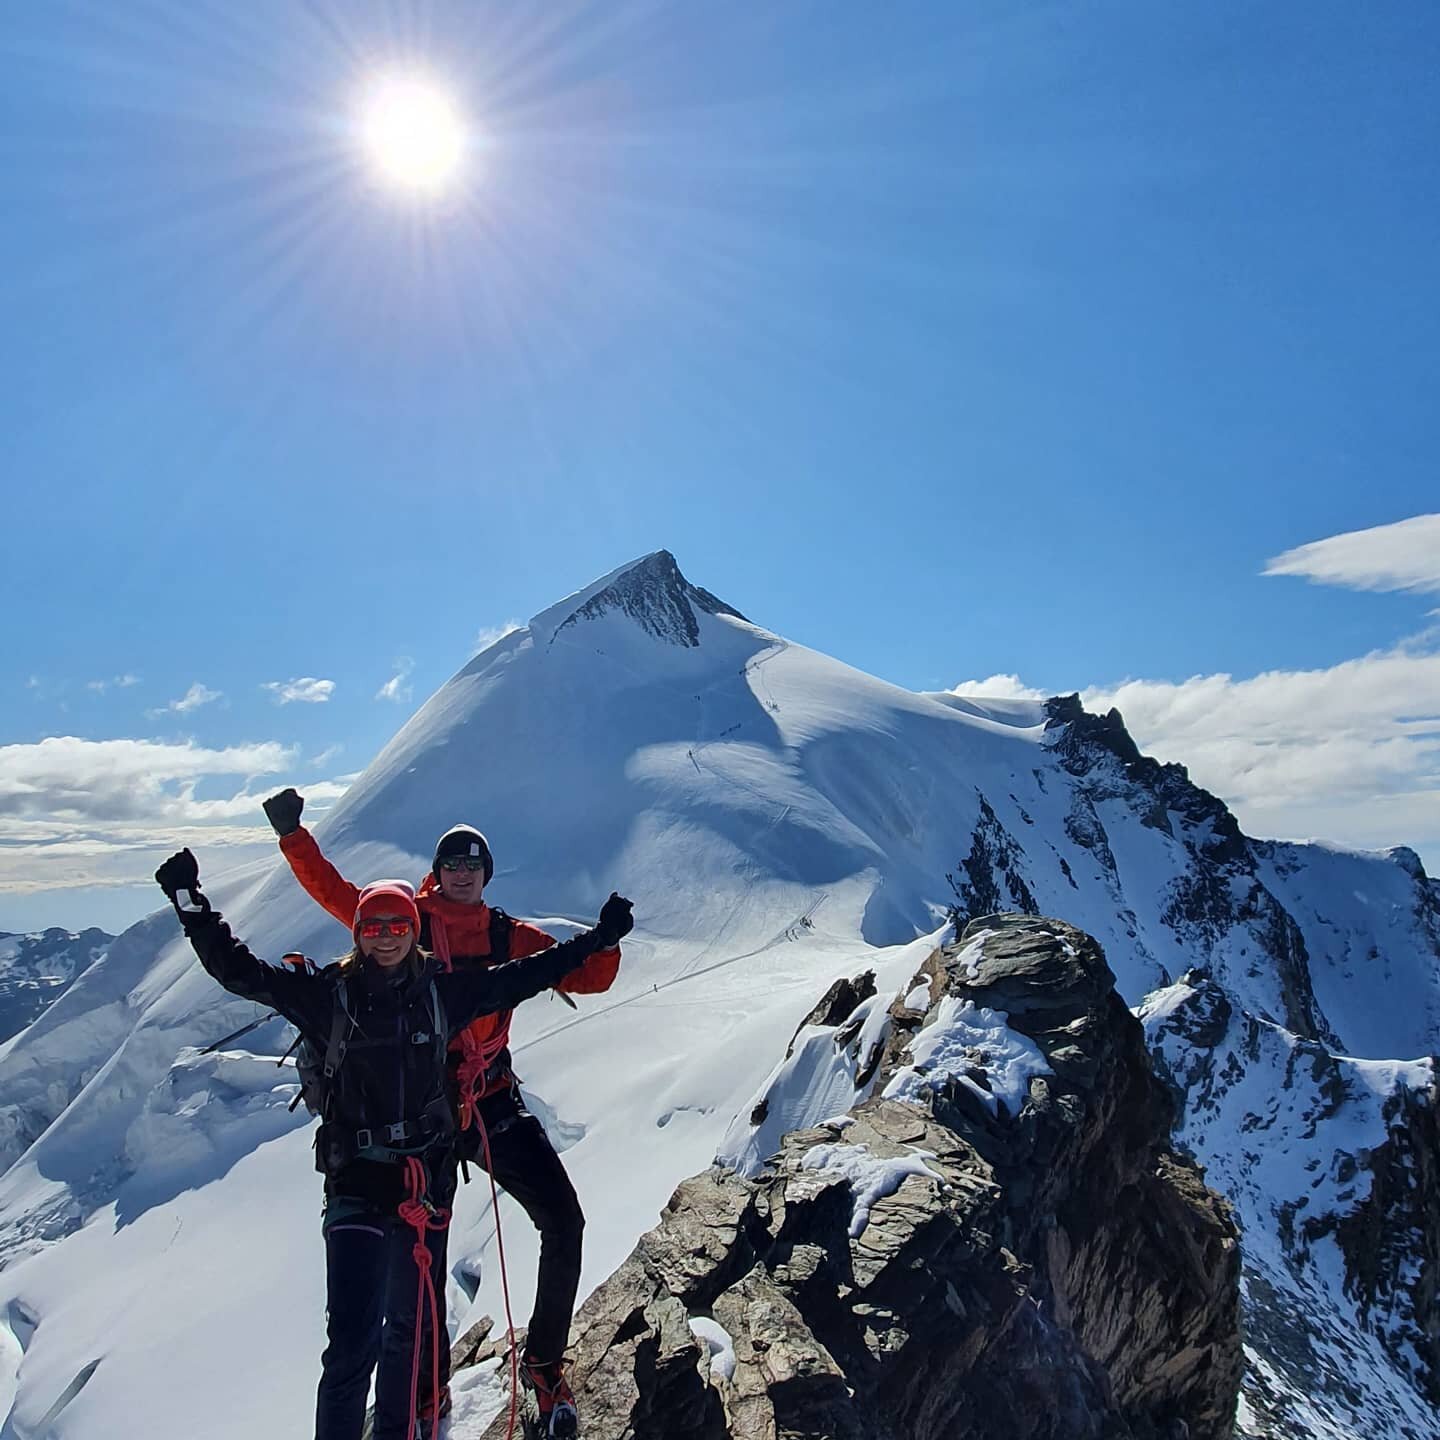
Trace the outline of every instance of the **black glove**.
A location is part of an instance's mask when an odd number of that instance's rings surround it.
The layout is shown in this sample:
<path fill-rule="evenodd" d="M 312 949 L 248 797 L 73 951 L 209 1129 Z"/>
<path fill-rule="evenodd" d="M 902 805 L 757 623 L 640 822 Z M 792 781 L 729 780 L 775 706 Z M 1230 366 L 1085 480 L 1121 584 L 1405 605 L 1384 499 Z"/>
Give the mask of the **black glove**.
<path fill-rule="evenodd" d="M 201 911 L 210 909 L 208 900 L 200 893 L 198 862 L 188 847 L 165 860 L 155 873 L 155 879 L 177 910 L 188 911 Z"/>
<path fill-rule="evenodd" d="M 271 825 L 278 837 L 283 837 L 299 829 L 304 800 L 294 788 L 287 788 L 263 801 L 263 809 Z"/>
<path fill-rule="evenodd" d="M 603 949 L 612 949 L 633 927 L 632 902 L 613 892 L 602 908 L 594 932 Z"/>

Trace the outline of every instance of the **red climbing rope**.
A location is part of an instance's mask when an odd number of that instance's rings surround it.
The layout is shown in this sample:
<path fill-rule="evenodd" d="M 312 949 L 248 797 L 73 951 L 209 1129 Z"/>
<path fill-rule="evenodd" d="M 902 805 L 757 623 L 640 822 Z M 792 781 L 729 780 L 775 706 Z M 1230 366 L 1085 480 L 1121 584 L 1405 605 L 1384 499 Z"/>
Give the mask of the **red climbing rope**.
<path fill-rule="evenodd" d="M 495 1221 L 497 1246 L 500 1268 L 510 1359 L 511 1399 L 506 1440 L 513 1440 L 518 1413 L 518 1392 L 519 1388 L 518 1357 L 508 1285 L 508 1280 L 498 1204 L 498 1190 L 495 1182 L 487 1129 L 477 1109 L 475 1117 L 481 1136 L 485 1167 L 489 1176 L 492 1195 L 492 1211 Z"/>
<path fill-rule="evenodd" d="M 461 1132 L 469 1128 L 475 1116 L 477 1102 L 476 1085 L 484 1076 L 508 1043 L 508 1030 L 504 1026 L 485 1043 L 477 1040 L 471 1028 L 467 1027 L 458 1037 L 463 1056 L 457 1070 L 458 1100 L 458 1125 Z M 445 971 L 452 971 L 453 965 L 447 931 L 443 921 L 437 916 L 432 918 L 431 939 L 434 953 Z"/>
<path fill-rule="evenodd" d="M 432 1255 L 425 1243 L 426 1231 L 444 1229 L 449 1220 L 449 1212 L 436 1207 L 424 1198 L 428 1183 L 424 1162 L 415 1157 L 408 1157 L 405 1162 L 405 1176 L 408 1195 L 398 1208 L 399 1218 L 416 1230 L 416 1241 L 411 1253 L 419 1271 L 412 1370 L 410 1416 L 407 1440 L 415 1436 L 417 1427 L 418 1391 L 425 1307 L 428 1296 L 432 1355 L 432 1414 L 438 1418 L 440 1405 L 440 1349 L 444 1333 L 439 1324 L 439 1307 L 432 1270 Z"/>
<path fill-rule="evenodd" d="M 510 1357 L 511 1398 L 506 1440 L 513 1440 L 518 1414 L 518 1359 L 499 1211 L 498 1190 L 494 1177 L 488 1133 L 479 1111 L 476 1086 L 506 1046 L 508 1035 L 503 1027 L 487 1044 L 477 1041 L 468 1027 L 459 1036 L 463 1057 L 457 1071 L 458 1093 L 458 1126 L 463 1133 L 474 1122 L 480 1132 L 485 1166 L 490 1182 Z M 454 969 L 445 925 L 436 917 L 431 929 L 431 939 L 435 954 L 447 972 Z M 437 1335 L 435 1347 L 435 1412 L 438 1420 L 439 1399 L 438 1330 L 433 1321 L 436 1305 L 433 1284 L 431 1280 L 432 1327 Z M 417 1301 L 417 1343 L 412 1376 L 412 1431 L 414 1422 L 414 1394 L 418 1386 L 419 1354 L 419 1305 Z M 423 1229 L 416 1247 L 417 1260 L 423 1248 Z M 430 1276 L 427 1250 L 424 1276 Z M 440 1225 L 449 1221 L 446 1214 Z M 416 1224 L 407 1215 L 407 1223 Z"/>
<path fill-rule="evenodd" d="M 508 1036 L 503 1030 L 485 1043 L 477 1041 L 469 1029 L 461 1032 L 460 1039 L 463 1057 L 457 1071 L 457 1083 L 459 1100 L 458 1123 L 460 1130 L 468 1129 L 477 1115 L 478 1098 L 475 1086 L 486 1074 L 507 1044 Z"/>

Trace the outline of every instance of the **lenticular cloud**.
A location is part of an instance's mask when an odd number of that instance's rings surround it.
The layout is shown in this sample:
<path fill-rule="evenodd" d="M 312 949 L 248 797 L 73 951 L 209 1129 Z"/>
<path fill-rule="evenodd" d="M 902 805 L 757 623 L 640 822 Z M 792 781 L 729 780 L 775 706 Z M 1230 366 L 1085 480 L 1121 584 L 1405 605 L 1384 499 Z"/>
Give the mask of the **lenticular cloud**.
<path fill-rule="evenodd" d="M 1298 575 L 1319 583 L 1372 591 L 1413 591 L 1423 593 L 1440 593 L 1440 514 L 1428 514 L 1387 525 L 1341 534 L 1294 548 L 1268 561 L 1264 575 Z"/>

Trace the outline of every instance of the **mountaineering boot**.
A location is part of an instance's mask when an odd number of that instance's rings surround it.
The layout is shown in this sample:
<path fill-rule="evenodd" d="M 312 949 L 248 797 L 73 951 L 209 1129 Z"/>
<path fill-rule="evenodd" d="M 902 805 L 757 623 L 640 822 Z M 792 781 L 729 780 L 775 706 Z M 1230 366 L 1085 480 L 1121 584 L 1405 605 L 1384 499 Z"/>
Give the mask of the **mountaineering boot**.
<path fill-rule="evenodd" d="M 537 1363 L 526 1357 L 520 1367 L 523 1384 L 533 1393 L 536 1414 L 532 1423 L 532 1433 L 540 1440 L 575 1440 L 579 1433 L 578 1416 L 574 1395 L 564 1377 L 563 1362 Z"/>

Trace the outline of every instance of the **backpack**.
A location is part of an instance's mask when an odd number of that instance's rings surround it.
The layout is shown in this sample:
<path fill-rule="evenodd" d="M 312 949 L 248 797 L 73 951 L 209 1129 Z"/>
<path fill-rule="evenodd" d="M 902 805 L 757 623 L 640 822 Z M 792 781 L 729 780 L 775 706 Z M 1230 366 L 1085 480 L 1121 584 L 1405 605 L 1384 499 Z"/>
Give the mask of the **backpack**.
<path fill-rule="evenodd" d="M 332 1081 L 344 1058 L 350 1035 L 356 1026 L 348 979 L 336 977 L 337 1002 L 327 1045 L 323 1052 L 310 1040 L 298 1035 L 281 1061 L 294 1053 L 301 1090 L 289 1105 L 291 1112 L 303 1101 L 310 1114 L 324 1120 Z M 501 957 L 493 963 L 509 960 L 513 919 L 499 907 L 490 906 L 490 957 Z M 432 977 L 430 985 L 432 1016 L 442 1067 L 448 1046 L 442 1006 Z M 289 967 L 317 973 L 315 963 L 296 952 L 290 952 L 282 960 Z"/>
<path fill-rule="evenodd" d="M 307 1038 L 298 1035 L 293 1047 L 301 1090 L 291 1103 L 292 1111 L 302 1100 L 310 1114 L 324 1121 L 330 1118 L 327 1111 L 333 1092 L 333 1083 L 348 1050 L 350 1038 L 357 1026 L 351 990 L 352 978 L 337 975 L 334 983 L 335 1003 L 329 1037 L 323 1051 Z M 437 986 L 432 976 L 428 986 L 432 1025 L 432 1035 L 437 1054 L 437 1062 L 443 1070 L 448 1041 L 446 1022 Z"/>

